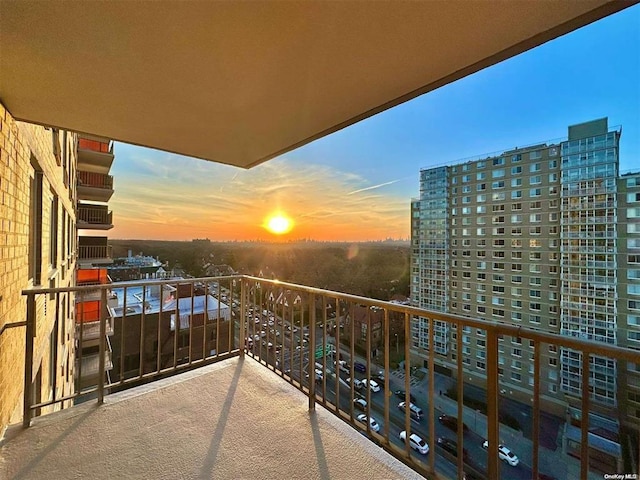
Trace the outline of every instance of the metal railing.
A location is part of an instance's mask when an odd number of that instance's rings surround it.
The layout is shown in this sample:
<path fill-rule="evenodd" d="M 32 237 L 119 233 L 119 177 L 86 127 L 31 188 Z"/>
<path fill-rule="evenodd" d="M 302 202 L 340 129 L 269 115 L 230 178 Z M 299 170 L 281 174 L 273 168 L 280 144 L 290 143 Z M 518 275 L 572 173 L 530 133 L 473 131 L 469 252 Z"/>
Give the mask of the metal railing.
<path fill-rule="evenodd" d="M 91 187 L 96 188 L 109 189 L 113 189 L 113 176 L 101 173 L 89 172 L 81 170 L 77 172 L 78 186 Z"/>
<path fill-rule="evenodd" d="M 106 259 L 111 258 L 112 254 L 112 245 L 78 245 L 78 258 L 83 260 L 94 259 Z"/>
<path fill-rule="evenodd" d="M 428 476 L 436 471 L 436 451 L 439 455 L 438 471 L 444 468 L 459 478 L 469 472 L 492 479 L 500 478 L 498 450 L 501 435 L 499 404 L 507 386 L 500 373 L 499 346 L 506 336 L 527 347 L 533 356 L 532 417 L 533 430 L 531 467 L 533 479 L 539 475 L 541 399 L 541 360 L 550 346 L 569 348 L 581 353 L 582 391 L 590 392 L 589 374 L 593 355 L 633 362 L 640 362 L 639 352 L 610 345 L 484 320 L 463 317 L 321 289 L 242 275 L 225 277 L 161 280 L 83 287 L 25 290 L 27 309 L 23 425 L 28 428 L 34 413 L 58 403 L 90 396 L 102 404 L 105 394 L 158 379 L 186 370 L 236 356 L 249 356 L 306 394 L 312 410 L 317 402 L 420 473 Z M 410 409 L 391 409 L 390 375 L 396 364 L 401 338 L 404 352 L 403 369 L 405 406 L 411 403 L 412 356 L 411 320 L 418 317 L 426 319 L 429 331 L 434 332 L 437 321 L 449 326 L 455 337 L 456 352 L 463 353 L 463 327 L 482 330 L 485 349 L 487 405 L 486 430 L 481 436 L 489 441 L 486 467 L 460 455 L 454 456 L 436 447 L 436 410 L 435 377 L 437 354 L 426 358 L 427 391 L 415 400 L 426 406 L 426 422 L 414 419 Z M 65 294 L 80 295 L 99 288 L 104 306 L 111 290 L 120 289 L 118 307 L 105 309 L 100 319 L 98 372 L 106 372 L 107 350 L 111 341 L 113 369 L 107 374 L 99 374 L 95 385 L 77 388 L 73 394 L 38 403 L 33 403 L 34 357 L 34 339 L 39 321 L 36 314 L 40 297 L 59 308 L 59 296 Z M 409 441 L 398 441 L 397 430 L 418 434 L 428 442 L 432 453 L 425 462 L 412 452 Z M 586 480 L 589 470 L 589 421 L 581 423 L 580 478 Z M 454 376 L 460 399 L 468 371 L 464 355 L 458 354 Z M 384 395 L 369 388 L 359 391 L 357 382 L 350 380 L 360 376 L 369 387 L 373 379 L 379 383 Z M 458 421 L 456 429 L 458 452 L 462 452 L 466 436 L 463 421 Z M 578 401 L 583 412 L 591 412 L 591 395 L 584 395 Z M 82 378 L 82 352 L 80 347 L 76 353 L 80 366 L 75 379 L 78 386 Z M 382 427 L 378 430 L 369 421 L 373 414 L 382 416 Z M 463 401 L 457 401 L 457 419 L 464 419 Z M 432 334 L 428 339 L 427 351 L 435 350 L 435 340 Z M 114 328 L 114 335 L 107 339 L 108 323 Z M 359 408 L 366 417 L 365 421 L 358 420 Z M 381 336 L 373 339 L 373 331 L 381 332 Z M 83 343 L 81 331 L 78 346 Z"/>
<path fill-rule="evenodd" d="M 94 225 L 112 225 L 112 212 L 107 209 L 109 208 L 98 206 L 85 206 L 78 206 L 78 213 L 77 218 L 78 222 L 82 222 Z"/>

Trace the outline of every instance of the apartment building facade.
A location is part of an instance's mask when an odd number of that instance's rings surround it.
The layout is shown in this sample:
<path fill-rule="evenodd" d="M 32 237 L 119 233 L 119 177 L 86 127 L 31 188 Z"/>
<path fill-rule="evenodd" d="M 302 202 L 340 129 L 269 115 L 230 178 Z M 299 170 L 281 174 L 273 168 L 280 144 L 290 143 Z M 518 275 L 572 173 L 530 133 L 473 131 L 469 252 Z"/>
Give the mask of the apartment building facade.
<path fill-rule="evenodd" d="M 28 308 L 22 290 L 34 287 L 66 287 L 74 285 L 75 277 L 77 244 L 76 235 L 76 192 L 77 136 L 73 133 L 17 121 L 0 103 L 0 188 L 1 192 L 0 217 L 1 228 L 0 249 L 0 437 L 8 423 L 19 420 L 22 415 L 22 399 L 25 377 L 25 359 L 25 333 L 24 322 Z M 74 387 L 74 300 L 72 294 L 66 293 L 55 299 L 48 295 L 40 296 L 35 306 L 37 317 L 42 320 L 35 324 L 33 362 L 33 400 L 35 404 L 47 402 L 54 394 L 59 398 L 70 394 Z M 43 413 L 59 409 L 59 405 L 42 408 Z"/>
<path fill-rule="evenodd" d="M 636 238 L 636 196 L 635 176 L 620 177 L 618 151 L 621 129 L 609 130 L 606 118 L 569 127 L 568 140 L 522 147 L 455 165 L 425 169 L 420 172 L 420 198 L 412 201 L 412 251 L 411 300 L 415 306 L 471 317 L 475 317 L 639 349 L 637 317 L 633 312 L 639 274 L 633 267 Z M 589 394 L 596 411 L 615 416 L 630 426 L 640 424 L 636 391 L 640 386 L 636 375 L 638 365 L 618 365 L 612 360 L 592 355 L 589 370 Z M 548 345 L 541 354 L 540 390 L 543 408 L 564 416 L 568 406 L 579 405 L 582 393 L 580 355 Z M 485 332 L 467 327 L 460 331 L 434 322 L 434 359 L 443 372 L 453 371 L 460 353 L 468 382 L 484 386 L 486 370 Z M 534 386 L 533 345 L 514 336 L 499 341 L 499 371 L 502 393 L 528 403 Z M 413 318 L 411 354 L 420 364 L 428 358 L 429 337 L 428 318 Z M 457 353 L 457 336 L 462 335 L 462 351 Z"/>

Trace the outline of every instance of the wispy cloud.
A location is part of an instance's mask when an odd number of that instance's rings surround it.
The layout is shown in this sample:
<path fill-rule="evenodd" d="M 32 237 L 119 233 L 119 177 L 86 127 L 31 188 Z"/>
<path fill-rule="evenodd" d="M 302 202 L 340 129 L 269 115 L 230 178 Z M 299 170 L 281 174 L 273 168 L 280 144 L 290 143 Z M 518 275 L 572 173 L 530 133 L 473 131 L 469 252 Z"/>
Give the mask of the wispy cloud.
<path fill-rule="evenodd" d="M 227 166 L 134 147 L 133 155 L 129 153 L 133 147 L 128 146 L 124 155 L 117 155 L 113 170 L 116 184 L 114 196 L 110 204 L 114 212 L 115 229 L 111 232 L 115 238 L 141 238 L 186 239 L 204 236 L 218 240 L 273 238 L 262 227 L 266 217 L 280 210 L 293 219 L 297 227 L 288 235 L 293 238 L 312 238 L 322 240 L 362 240 L 409 236 L 410 199 L 397 195 L 369 191 L 400 181 L 395 180 L 368 187 L 361 187 L 370 182 L 366 177 L 327 166 L 279 158 L 249 170 L 241 170 Z"/>

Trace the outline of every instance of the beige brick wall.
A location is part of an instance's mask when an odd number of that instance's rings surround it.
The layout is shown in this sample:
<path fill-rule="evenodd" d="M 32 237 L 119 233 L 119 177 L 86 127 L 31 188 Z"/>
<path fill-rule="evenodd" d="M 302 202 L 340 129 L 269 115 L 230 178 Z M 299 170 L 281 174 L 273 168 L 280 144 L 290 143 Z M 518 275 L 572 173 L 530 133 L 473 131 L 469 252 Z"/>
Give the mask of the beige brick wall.
<path fill-rule="evenodd" d="M 0 437 L 8 423 L 19 422 L 22 412 L 22 397 L 24 377 L 25 328 L 10 325 L 26 320 L 26 300 L 21 292 L 34 286 L 30 277 L 28 264 L 30 233 L 30 188 L 33 175 L 32 158 L 36 161 L 43 173 L 43 194 L 41 287 L 59 287 L 72 285 L 75 265 L 75 229 L 71 229 L 71 239 L 62 239 L 69 231 L 67 217 L 74 224 L 75 188 L 69 189 L 65 183 L 75 184 L 75 135 L 66 135 L 66 148 L 63 144 L 65 137 L 61 131 L 58 137 L 59 162 L 54 156 L 54 131 L 40 126 L 15 121 L 0 103 L 0 333 L 0 421 Z M 56 396 L 71 393 L 73 381 L 73 325 L 72 320 L 73 304 L 58 311 L 59 327 L 56 340 L 58 354 L 55 367 L 51 364 L 51 333 L 56 317 L 56 307 L 67 301 L 66 297 L 51 299 L 48 295 L 39 297 L 37 304 L 37 333 L 34 350 L 34 376 L 41 367 L 41 400 L 46 401 L 53 396 L 51 374 L 56 376 Z M 57 196 L 58 229 L 53 234 L 57 236 L 57 262 L 53 266 L 50 248 L 52 217 L 51 201 Z M 65 170 L 62 156 L 68 152 Z M 72 241 L 71 256 L 66 245 Z"/>

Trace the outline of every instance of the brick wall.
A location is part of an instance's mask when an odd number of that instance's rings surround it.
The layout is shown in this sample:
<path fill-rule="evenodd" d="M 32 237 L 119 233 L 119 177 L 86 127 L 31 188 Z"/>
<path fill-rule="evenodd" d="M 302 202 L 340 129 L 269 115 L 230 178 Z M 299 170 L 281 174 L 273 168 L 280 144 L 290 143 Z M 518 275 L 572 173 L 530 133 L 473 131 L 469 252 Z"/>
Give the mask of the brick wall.
<path fill-rule="evenodd" d="M 20 421 L 22 412 L 22 397 L 24 378 L 25 328 L 10 325 L 26 320 L 26 301 L 21 291 L 35 286 L 29 266 L 30 239 L 34 234 L 30 230 L 31 188 L 35 163 L 42 172 L 42 221 L 40 283 L 41 287 L 60 287 L 72 285 L 75 266 L 75 218 L 74 214 L 75 190 L 76 138 L 73 134 L 56 133 L 51 129 L 14 120 L 4 106 L 0 105 L 0 437 L 8 424 Z M 57 395 L 71 393 L 73 381 L 73 301 L 65 296 L 54 300 L 42 294 L 37 303 L 37 333 L 34 350 L 34 375 L 40 370 L 39 382 L 42 402 L 52 397 L 52 375 L 56 376 Z M 64 319 L 59 314 L 59 328 L 54 334 L 58 353 L 57 358 L 52 358 L 50 341 L 57 306 L 61 306 L 64 301 Z M 51 235 L 57 236 L 57 256 L 51 250 Z M 54 214 L 58 219 L 55 231 L 51 229 Z"/>

